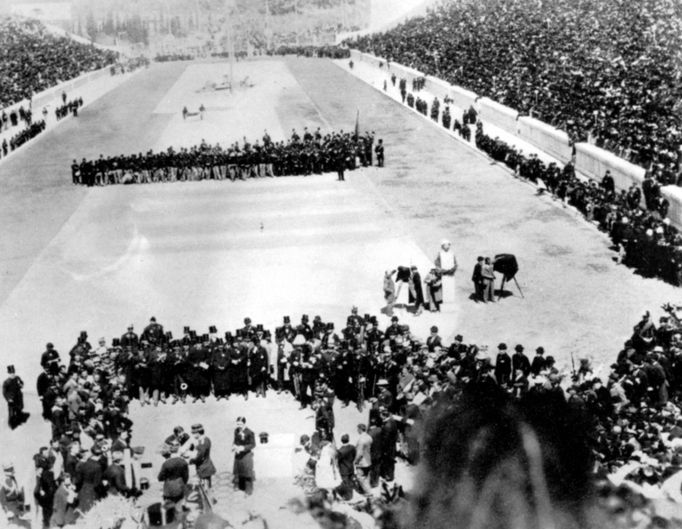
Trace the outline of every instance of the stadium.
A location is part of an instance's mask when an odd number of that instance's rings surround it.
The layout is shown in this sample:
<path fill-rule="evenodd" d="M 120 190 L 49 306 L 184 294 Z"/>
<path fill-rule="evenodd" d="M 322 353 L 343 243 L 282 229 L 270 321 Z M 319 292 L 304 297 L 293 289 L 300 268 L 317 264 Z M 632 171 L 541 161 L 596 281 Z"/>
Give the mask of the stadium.
<path fill-rule="evenodd" d="M 682 527 L 682 315 L 677 304 L 682 277 L 682 230 L 680 5 L 667 0 L 562 3 L 509 0 L 425 2 L 273 1 L 184 3 L 72 2 L 68 11 L 47 3 L 15 2 L 0 20 L 0 216 L 1 223 L 0 339 L 4 405 L 0 411 L 0 527 L 452 527 Z M 171 494 L 171 466 L 182 486 Z"/>

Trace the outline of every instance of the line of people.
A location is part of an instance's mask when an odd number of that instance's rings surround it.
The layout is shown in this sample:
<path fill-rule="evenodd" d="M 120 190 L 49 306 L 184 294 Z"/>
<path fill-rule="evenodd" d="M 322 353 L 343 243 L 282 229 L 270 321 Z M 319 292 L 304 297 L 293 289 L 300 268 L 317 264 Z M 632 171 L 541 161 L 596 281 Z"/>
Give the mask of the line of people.
<path fill-rule="evenodd" d="M 584 181 L 577 177 L 571 163 L 560 169 L 555 163 L 545 164 L 535 155 L 526 156 L 512 146 L 501 140 L 486 135 L 480 122 L 477 126 L 476 146 L 494 159 L 508 166 L 518 176 L 537 184 L 539 194 L 547 192 L 565 204 L 573 206 L 584 215 L 586 220 L 596 225 L 610 236 L 617 254 L 616 260 L 636 270 L 646 277 L 658 277 L 674 285 L 682 286 L 682 236 L 667 217 L 669 203 L 660 192 L 660 187 L 651 174 L 647 173 L 641 188 L 634 184 L 627 190 L 616 190 L 613 178 L 607 170 L 600 183 L 591 179 Z"/>
<path fill-rule="evenodd" d="M 378 166 L 384 166 L 384 147 L 381 139 L 374 146 L 374 132 L 359 134 L 341 131 L 323 134 L 319 128 L 314 133 L 305 128 L 301 137 L 294 129 L 288 141 L 274 142 L 266 131 L 261 141 L 251 143 L 245 139 L 242 144 L 236 142 L 227 148 L 216 145 L 210 145 L 203 141 L 200 145 L 176 150 L 171 147 L 164 151 L 105 157 L 101 155 L 95 160 L 73 161 L 71 169 L 73 183 L 87 186 L 102 185 L 205 180 L 203 179 L 232 180 L 259 177 L 271 177 L 320 174 L 324 172 L 337 172 L 340 180 L 344 180 L 344 171 L 372 165 L 375 152 Z"/>

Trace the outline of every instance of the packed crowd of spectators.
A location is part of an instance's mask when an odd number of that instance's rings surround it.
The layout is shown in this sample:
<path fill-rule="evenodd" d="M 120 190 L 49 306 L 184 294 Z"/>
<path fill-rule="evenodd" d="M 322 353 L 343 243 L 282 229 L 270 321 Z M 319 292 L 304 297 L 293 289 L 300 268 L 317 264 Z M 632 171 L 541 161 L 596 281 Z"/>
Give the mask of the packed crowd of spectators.
<path fill-rule="evenodd" d="M 358 134 L 339 131 L 323 135 L 319 128 L 312 132 L 305 127 L 301 137 L 294 129 L 288 141 L 274 142 L 266 132 L 261 141 L 249 142 L 245 139 L 241 145 L 236 142 L 226 149 L 219 145 L 210 145 L 204 142 L 191 148 L 181 148 L 178 152 L 171 148 L 164 152 L 106 157 L 102 155 L 96 160 L 74 161 L 71 167 L 73 184 L 96 185 L 125 184 L 213 179 L 220 180 L 228 179 L 232 180 L 256 177 L 271 177 L 320 174 L 324 172 L 336 171 L 341 175 L 346 170 L 354 170 L 358 165 L 365 166 L 372 165 L 374 142 L 374 133 Z"/>
<path fill-rule="evenodd" d="M 2 156 L 4 157 L 25 143 L 29 141 L 45 130 L 46 124 L 44 120 L 40 120 L 27 125 L 24 129 L 12 136 L 8 143 L 7 139 L 3 139 L 2 146 Z"/>
<path fill-rule="evenodd" d="M 674 285 L 682 286 L 682 236 L 667 217 L 669 202 L 660 192 L 660 184 L 648 173 L 641 188 L 633 184 L 629 189 L 616 190 L 612 176 L 607 172 L 600 182 L 591 179 L 584 180 L 577 177 L 571 163 L 560 169 L 555 163 L 546 164 L 535 155 L 526 156 L 514 147 L 499 139 L 486 136 L 479 121 L 475 140 L 477 146 L 497 161 L 505 164 L 520 177 L 537 184 L 539 193 L 547 192 L 564 203 L 575 207 L 590 222 L 609 235 L 618 253 L 617 261 L 635 269 L 645 277 L 658 277 Z"/>
<path fill-rule="evenodd" d="M 40 92 L 57 84 L 74 78 L 86 72 L 104 67 L 116 62 L 117 53 L 102 50 L 90 45 L 85 45 L 64 37 L 59 37 L 52 34 L 37 20 L 27 20 L 4 16 L 0 21 L 0 84 L 3 88 L 0 97 L 0 108 L 25 99 L 30 99 L 34 93 Z"/>
<path fill-rule="evenodd" d="M 648 169 L 657 169 L 663 185 L 677 183 L 677 160 L 682 132 L 679 103 L 682 98 L 679 51 L 682 41 L 682 9 L 678 3 L 667 0 L 625 0 L 617 2 L 594 2 L 587 0 L 567 3 L 524 0 L 495 0 L 487 3 L 468 1 L 444 4 L 422 18 L 412 19 L 388 32 L 361 37 L 346 43 L 351 47 L 397 62 L 471 90 L 566 131 L 573 141 L 590 141 Z"/>
<path fill-rule="evenodd" d="M 37 475 L 36 498 L 46 520 L 71 520 L 106 494 L 138 495 L 134 469 L 142 452 L 131 444 L 133 424 L 127 415 L 132 400 L 143 406 L 239 396 L 267 397 L 268 389 L 292 394 L 304 408 L 310 405 L 315 413 L 315 431 L 302 436 L 294 458 L 295 476 L 307 495 L 323 501 L 348 500 L 362 510 L 399 502 L 403 495 L 394 475 L 397 457 L 415 465 L 428 453 L 429 414 L 434 410 L 460 405 L 473 395 L 493 397 L 497 411 L 505 401 L 522 403 L 528 413 L 535 409 L 538 432 L 555 420 L 562 422 L 549 429 L 570 427 L 573 439 L 553 440 L 570 446 L 568 461 L 561 463 L 562 480 L 578 487 L 572 494 L 585 495 L 595 478 L 604 487 L 624 487 L 645 500 L 664 496 L 681 502 L 680 483 L 682 470 L 682 310 L 668 305 L 657 326 L 647 311 L 609 369 L 594 369 L 589 360 L 581 357 L 571 370 L 559 369 L 553 357 L 538 345 L 532 358 L 526 355 L 524 345 L 516 344 L 513 354 L 504 342 L 495 349 L 466 343 L 461 335 L 446 344 L 435 325 L 426 339 L 417 338 L 395 315 L 387 328 L 380 330 L 376 316 L 360 315 L 355 306 L 338 332 L 333 323 L 303 315 L 296 325 L 285 315 L 282 325 L 271 331 L 245 317 L 243 326 L 221 336 L 213 325 L 203 335 L 187 326 L 177 338 L 153 318 L 139 336 L 131 325 L 121 337 L 92 346 L 83 331 L 67 355 L 62 355 L 49 343 L 40 360 L 43 371 L 36 381 L 44 418 L 52 424 L 51 439 L 34 458 Z M 345 406 L 353 403 L 369 417 L 352 432 L 337 432 L 334 416 L 334 400 Z M 5 515 L 22 516 L 20 506 L 0 498 Z M 349 436 L 358 433 L 358 443 L 349 444 Z M 556 412 L 547 418 L 548 405 Z"/>

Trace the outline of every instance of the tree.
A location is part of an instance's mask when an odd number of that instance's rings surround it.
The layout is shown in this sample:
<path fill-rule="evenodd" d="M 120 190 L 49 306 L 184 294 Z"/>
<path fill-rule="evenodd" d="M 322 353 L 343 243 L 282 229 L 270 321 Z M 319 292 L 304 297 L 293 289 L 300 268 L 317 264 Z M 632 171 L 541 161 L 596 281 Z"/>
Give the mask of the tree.
<path fill-rule="evenodd" d="M 91 10 L 86 17 L 86 31 L 88 36 L 93 43 L 96 38 L 98 30 L 96 21 Z"/>
<path fill-rule="evenodd" d="M 107 35 L 112 35 L 115 33 L 116 29 L 113 14 L 110 10 L 106 16 L 103 26 L 103 32 Z"/>

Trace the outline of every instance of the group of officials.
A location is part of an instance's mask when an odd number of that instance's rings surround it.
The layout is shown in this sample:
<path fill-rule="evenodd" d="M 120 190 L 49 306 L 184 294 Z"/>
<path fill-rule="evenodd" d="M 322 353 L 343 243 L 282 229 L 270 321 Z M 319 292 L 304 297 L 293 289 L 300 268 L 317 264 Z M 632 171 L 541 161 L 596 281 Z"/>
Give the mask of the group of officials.
<path fill-rule="evenodd" d="M 312 132 L 305 128 L 301 136 L 295 129 L 287 141 L 274 142 L 266 131 L 261 141 L 250 142 L 245 138 L 241 144 L 237 142 L 226 148 L 219 145 L 210 145 L 204 141 L 193 147 L 176 150 L 170 147 L 165 151 L 103 157 L 93 160 L 72 161 L 71 170 L 73 183 L 88 186 L 103 185 L 206 180 L 232 180 L 259 177 L 271 177 L 320 174 L 326 172 L 337 172 L 340 180 L 344 180 L 344 171 L 372 165 L 375 153 L 378 166 L 383 166 L 384 150 L 382 139 L 374 146 L 374 132 L 356 133 L 340 131 L 323 135 L 319 128 Z"/>
<path fill-rule="evenodd" d="M 418 339 L 395 315 L 383 330 L 374 315 L 361 315 L 354 306 L 341 329 L 317 316 L 311 322 L 305 314 L 295 326 L 288 317 L 272 332 L 246 318 L 242 327 L 219 336 L 214 326 L 201 335 L 187 327 L 177 339 L 153 318 L 139 336 L 132 326 L 109 346 L 103 338 L 93 347 L 84 331 L 64 359 L 50 343 L 41 357 L 42 372 L 36 382 L 45 418 L 52 423 L 52 438 L 34 458 L 37 480 L 34 496 L 42 511 L 45 525 L 63 526 L 105 494 L 136 495 L 143 485 L 139 470 L 144 449 L 133 444 L 133 425 L 128 416 L 129 401 L 136 399 L 145 404 L 187 398 L 204 399 L 211 393 L 218 398 L 266 394 L 269 387 L 295 396 L 302 407 L 313 407 L 315 431 L 301 442 L 302 480 L 311 489 L 346 498 L 355 490 L 367 494 L 367 486 L 394 482 L 396 457 L 415 463 L 420 459 L 422 418 L 431 406 L 457 397 L 462 389 L 473 385 L 487 392 L 502 391 L 514 398 L 531 397 L 565 403 L 588 414 L 594 429 L 612 428 L 615 413 L 635 414 L 629 403 L 648 403 L 651 407 L 677 403 L 678 374 L 682 360 L 682 322 L 665 318 L 657 328 L 647 314 L 637 326 L 608 380 L 600 380 L 583 360 L 567 386 L 552 357 L 539 346 L 533 358 L 527 357 L 520 343 L 509 356 L 506 344 L 499 344 L 494 362 L 486 347 L 465 344 L 460 334 L 448 346 L 435 325 L 426 339 Z M 175 458 L 182 456 L 209 490 L 216 470 L 210 459 L 210 444 L 200 423 L 193 425 L 190 445 L 182 427 L 173 431 L 178 440 L 167 439 L 168 463 L 160 474 L 168 499 L 178 496 L 186 472 Z M 357 433 L 371 436 L 370 457 L 350 462 L 347 437 L 335 433 L 334 402 L 338 399 L 342 407 L 354 403 L 369 416 Z M 253 453 L 255 438 L 241 417 L 235 429 L 233 478 L 235 487 L 249 493 L 253 490 Z M 616 435 L 615 426 L 607 444 L 603 435 L 591 438 L 591 447 L 609 469 L 628 456 L 629 436 Z M 5 517 L 20 520 L 25 500 L 16 484 L 11 464 L 5 464 L 6 482 L 0 486 L 0 506 Z"/>

